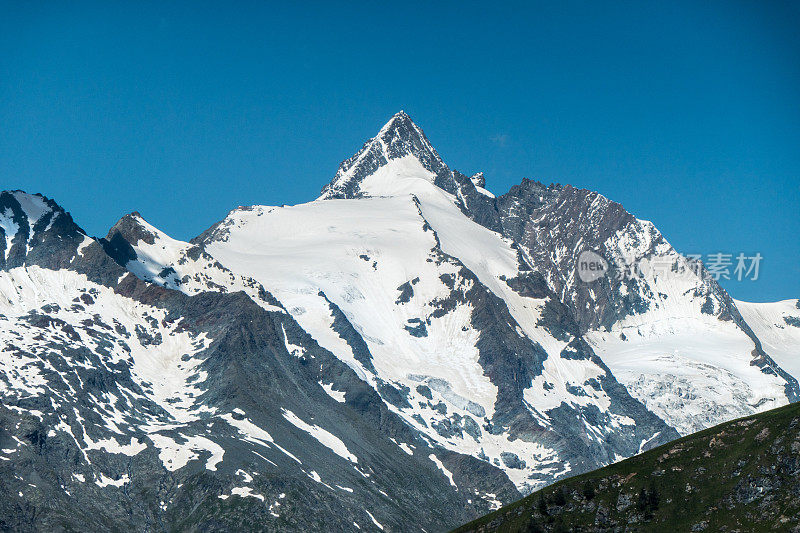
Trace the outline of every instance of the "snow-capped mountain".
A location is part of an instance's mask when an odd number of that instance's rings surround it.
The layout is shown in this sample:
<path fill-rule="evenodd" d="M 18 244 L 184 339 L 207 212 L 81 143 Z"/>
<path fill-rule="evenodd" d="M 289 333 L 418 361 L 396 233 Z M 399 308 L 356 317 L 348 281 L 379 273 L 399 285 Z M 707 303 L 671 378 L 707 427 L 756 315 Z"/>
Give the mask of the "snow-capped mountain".
<path fill-rule="evenodd" d="M 650 222 L 636 219 L 619 205 L 593 192 L 566 186 L 547 186 L 525 181 L 498 200 L 498 215 L 505 232 L 518 242 L 523 253 L 572 312 L 588 342 L 630 393 L 684 435 L 722 422 L 734 415 L 741 416 L 797 399 L 797 380 L 780 367 L 762 344 L 727 293 L 697 264 L 678 254 Z M 578 258 L 585 249 L 601 255 L 611 266 L 609 274 L 587 284 L 577 276 Z"/>
<path fill-rule="evenodd" d="M 190 242 L 176 241 L 135 213 L 123 217 L 104 238 L 91 239 L 54 200 L 17 191 L 0 194 L 0 493 L 0 524 L 13 529 L 224 529 L 255 526 L 270 530 L 442 530 L 557 479 L 599 467 L 715 423 L 796 400 L 800 312 L 796 301 L 757 305 L 734 301 L 697 266 L 676 252 L 656 229 L 595 192 L 526 180 L 497 198 L 487 190 L 483 174 L 467 176 L 448 167 L 416 124 L 401 111 L 341 167 L 316 201 L 294 206 L 239 208 Z M 587 284 L 576 273 L 578 255 L 588 249 L 612 265 L 640 265 L 629 275 L 607 274 Z"/>
<path fill-rule="evenodd" d="M 0 421 L 0 515 L 4 529 L 223 529 L 256 525 L 272 529 L 377 529 L 405 529 L 409 517 L 415 528 L 436 529 L 516 496 L 517 490 L 500 470 L 482 461 L 431 446 L 387 408 L 379 394 L 342 361 L 314 341 L 270 294 L 258 286 L 252 298 L 231 280 L 234 291 L 204 291 L 193 295 L 141 280 L 118 264 L 123 247 L 115 229 L 110 239 L 89 239 L 60 207 L 43 197 L 16 192 L 2 194 L 3 228 L 35 228 L 2 235 L 13 243 L 0 279 L 0 339 L 2 354 Z M 198 255 L 192 267 L 221 277 L 226 272 Z"/>

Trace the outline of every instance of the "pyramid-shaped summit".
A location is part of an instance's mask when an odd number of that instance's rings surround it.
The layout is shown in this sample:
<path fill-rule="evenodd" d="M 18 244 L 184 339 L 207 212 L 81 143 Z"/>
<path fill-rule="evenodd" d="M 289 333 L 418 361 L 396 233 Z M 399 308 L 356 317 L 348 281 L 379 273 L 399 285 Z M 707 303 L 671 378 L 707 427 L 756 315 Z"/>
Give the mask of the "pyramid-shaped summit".
<path fill-rule="evenodd" d="M 449 192 L 454 192 L 457 188 L 452 172 L 443 161 L 422 130 L 404 111 L 400 111 L 391 118 L 380 130 L 376 136 L 366 142 L 355 155 L 341 163 L 333 180 L 322 189 L 320 199 L 351 198 L 380 195 L 380 191 L 371 191 L 364 183 L 366 179 L 391 162 L 401 159 L 415 159 L 423 169 L 433 174 L 430 178 L 436 185 Z"/>

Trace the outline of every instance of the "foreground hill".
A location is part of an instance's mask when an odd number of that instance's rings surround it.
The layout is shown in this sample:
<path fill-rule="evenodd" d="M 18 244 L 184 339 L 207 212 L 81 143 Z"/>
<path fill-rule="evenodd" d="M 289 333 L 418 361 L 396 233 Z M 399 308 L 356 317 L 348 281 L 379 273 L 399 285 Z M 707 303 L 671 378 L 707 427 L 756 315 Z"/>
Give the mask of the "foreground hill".
<path fill-rule="evenodd" d="M 564 531 L 644 531 L 653 532 L 714 531 L 800 531 L 800 405 L 792 404 L 787 406 L 720 425 L 654 449 L 635 457 L 590 473 L 564 480 L 460 528 L 457 532 Z"/>

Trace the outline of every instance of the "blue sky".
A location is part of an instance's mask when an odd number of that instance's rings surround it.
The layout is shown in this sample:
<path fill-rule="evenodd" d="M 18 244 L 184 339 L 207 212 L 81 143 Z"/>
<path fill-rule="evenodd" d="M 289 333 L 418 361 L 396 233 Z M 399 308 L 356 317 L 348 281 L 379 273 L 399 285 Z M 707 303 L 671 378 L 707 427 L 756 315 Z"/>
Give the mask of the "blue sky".
<path fill-rule="evenodd" d="M 189 239 L 239 205 L 299 203 L 313 199 L 339 166 L 401 108 L 413 116 L 450 166 L 467 173 L 485 171 L 489 190 L 501 194 L 524 177 L 590 188 L 620 202 L 637 217 L 652 220 L 679 251 L 686 253 L 762 253 L 760 280 L 723 283 L 736 298 L 763 301 L 800 296 L 800 31 L 800 3 L 726 1 L 722 2 L 503 3 L 427 2 L 236 3 L 236 10 L 201 2 L 119 3 L 0 3 L 0 175 L 3 189 L 19 188 L 53 197 L 91 234 L 102 235 L 123 214 L 135 210 L 175 237 Z"/>

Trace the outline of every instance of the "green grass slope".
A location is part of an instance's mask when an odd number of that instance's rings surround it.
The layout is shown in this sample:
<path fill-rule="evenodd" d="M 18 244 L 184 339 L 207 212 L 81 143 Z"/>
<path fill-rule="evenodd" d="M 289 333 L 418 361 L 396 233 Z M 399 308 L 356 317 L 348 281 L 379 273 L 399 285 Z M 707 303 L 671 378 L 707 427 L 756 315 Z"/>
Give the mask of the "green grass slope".
<path fill-rule="evenodd" d="M 563 480 L 459 528 L 456 532 L 561 532 L 627 531 L 680 533 L 700 531 L 713 532 L 737 532 L 786 531 L 800 533 L 800 402 L 756 415 L 726 423 L 683 438 L 629 459 L 589 473 Z"/>

